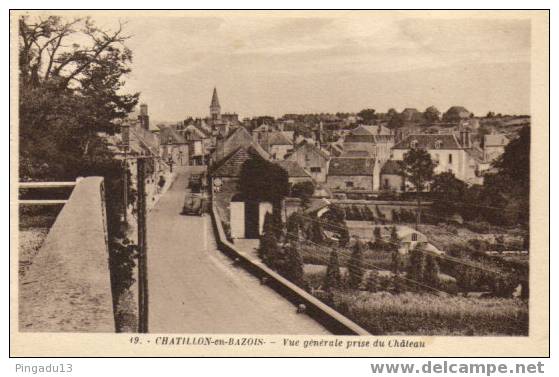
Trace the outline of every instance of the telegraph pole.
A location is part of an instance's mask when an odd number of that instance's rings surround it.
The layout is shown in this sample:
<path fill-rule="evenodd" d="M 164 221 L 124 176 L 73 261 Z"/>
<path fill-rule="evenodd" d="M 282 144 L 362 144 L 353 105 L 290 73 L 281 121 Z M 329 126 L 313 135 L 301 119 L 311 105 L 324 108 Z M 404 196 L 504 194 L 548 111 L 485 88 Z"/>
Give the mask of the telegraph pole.
<path fill-rule="evenodd" d="M 145 174 L 145 167 L 146 159 L 142 158 L 137 158 L 137 167 L 138 209 L 137 223 L 138 227 L 138 246 L 139 250 L 138 259 L 138 281 L 139 327 L 138 331 L 141 333 L 148 333 L 148 289 L 147 266 L 147 235 L 146 216 L 147 212 L 146 205 Z"/>

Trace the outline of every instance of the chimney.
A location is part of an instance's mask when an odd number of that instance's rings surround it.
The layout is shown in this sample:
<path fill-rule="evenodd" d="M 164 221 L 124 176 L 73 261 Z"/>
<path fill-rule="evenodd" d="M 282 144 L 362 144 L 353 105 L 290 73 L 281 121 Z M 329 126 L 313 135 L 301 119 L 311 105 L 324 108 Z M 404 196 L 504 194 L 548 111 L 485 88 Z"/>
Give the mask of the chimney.
<path fill-rule="evenodd" d="M 216 138 L 216 163 L 220 161 L 224 156 L 224 139 L 221 134 L 218 134 Z"/>
<path fill-rule="evenodd" d="M 140 124 L 145 130 L 149 130 L 149 121 L 148 108 L 147 104 L 141 104 L 140 107 L 140 114 L 138 117 Z"/>
<path fill-rule="evenodd" d="M 122 144 L 125 149 L 129 149 L 128 148 L 130 141 L 130 125 L 128 124 L 123 124 L 125 123 L 121 124 L 121 134 Z"/>
<path fill-rule="evenodd" d="M 140 107 L 140 115 L 143 116 L 147 116 L 148 114 L 148 108 L 147 104 L 141 104 Z"/>
<path fill-rule="evenodd" d="M 468 129 L 464 129 L 460 131 L 460 141 L 463 148 L 467 149 L 471 148 L 471 143 L 470 132 Z"/>

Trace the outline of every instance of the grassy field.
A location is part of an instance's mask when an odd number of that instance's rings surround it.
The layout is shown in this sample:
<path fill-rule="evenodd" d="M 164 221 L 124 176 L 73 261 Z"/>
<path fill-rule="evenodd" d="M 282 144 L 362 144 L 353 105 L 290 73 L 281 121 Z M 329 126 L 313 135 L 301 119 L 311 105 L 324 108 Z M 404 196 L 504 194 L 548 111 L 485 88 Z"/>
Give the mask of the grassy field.
<path fill-rule="evenodd" d="M 417 335 L 449 335 L 482 336 L 509 335 L 528 336 L 528 306 L 526 302 L 516 299 L 483 298 L 479 299 L 450 296 L 444 297 L 424 294 L 406 293 L 395 295 L 385 292 L 335 291 L 332 305 L 339 311 L 353 320 L 375 335 L 392 335 L 396 334 Z"/>

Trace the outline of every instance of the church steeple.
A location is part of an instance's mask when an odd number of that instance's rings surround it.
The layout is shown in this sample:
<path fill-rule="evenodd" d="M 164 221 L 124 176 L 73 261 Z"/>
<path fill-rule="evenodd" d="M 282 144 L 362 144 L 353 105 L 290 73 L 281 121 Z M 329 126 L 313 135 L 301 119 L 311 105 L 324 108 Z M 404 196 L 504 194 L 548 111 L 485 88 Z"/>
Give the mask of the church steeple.
<path fill-rule="evenodd" d="M 218 90 L 214 87 L 213 93 L 210 106 L 210 115 L 213 121 L 217 121 L 221 120 L 221 108 L 219 102 L 217 91 Z"/>

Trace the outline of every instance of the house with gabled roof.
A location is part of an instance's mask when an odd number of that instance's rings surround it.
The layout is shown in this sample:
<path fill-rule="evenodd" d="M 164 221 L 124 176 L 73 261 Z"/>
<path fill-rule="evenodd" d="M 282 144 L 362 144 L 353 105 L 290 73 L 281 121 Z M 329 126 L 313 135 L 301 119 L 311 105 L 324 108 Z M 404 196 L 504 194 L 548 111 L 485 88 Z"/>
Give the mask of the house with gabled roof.
<path fill-rule="evenodd" d="M 190 163 L 192 165 L 201 165 L 205 164 L 208 158 L 209 151 L 211 144 L 211 133 L 203 127 L 192 122 L 185 127 L 183 133 L 188 145 L 188 151 Z"/>
<path fill-rule="evenodd" d="M 230 236 L 233 238 L 257 238 L 262 234 L 263 222 L 265 214 L 272 211 L 272 203 L 251 201 L 241 196 L 239 187 L 242 168 L 244 163 L 250 159 L 257 159 L 268 160 L 268 155 L 261 154 L 261 148 L 256 148 L 257 144 L 254 143 L 249 145 L 242 145 L 230 152 L 218 162 L 211 167 L 209 173 L 211 184 L 211 189 L 214 194 L 213 198 L 216 203 L 216 208 L 221 211 L 220 215 L 224 221 L 230 225 Z"/>
<path fill-rule="evenodd" d="M 279 160 L 273 162 L 275 163 L 286 171 L 288 175 L 288 179 L 290 184 L 292 185 L 297 183 L 309 181 L 312 182 L 313 180 L 310 174 L 301 167 L 297 162 L 288 160 Z"/>
<path fill-rule="evenodd" d="M 268 152 L 273 160 L 283 160 L 287 154 L 293 150 L 293 141 L 286 136 L 283 132 L 279 131 L 273 131 L 269 132 L 268 131 L 264 132 L 258 132 L 258 143 L 264 150 Z"/>
<path fill-rule="evenodd" d="M 496 133 L 494 134 L 490 134 L 483 136 L 481 148 L 482 147 L 485 160 L 489 161 L 493 161 L 499 157 L 505 152 L 505 148 L 508 144 L 510 140 L 503 134 Z"/>
<path fill-rule="evenodd" d="M 326 182 L 329 161 L 330 157 L 327 153 L 308 141 L 303 141 L 295 147 L 293 151 L 285 156 L 285 160 L 294 161 L 301 166 L 304 170 L 308 172 L 316 182 L 321 183 Z"/>
<path fill-rule="evenodd" d="M 476 151 L 471 141 L 469 129 L 459 131 L 459 137 L 455 133 L 443 134 L 413 134 L 408 136 L 398 143 L 392 149 L 392 155 L 394 160 L 402 161 L 406 153 L 412 149 L 424 149 L 429 153 L 432 159 L 436 163 L 435 174 L 448 171 L 453 173 L 459 179 L 469 183 L 479 183 L 480 179 L 480 171 Z"/>
<path fill-rule="evenodd" d="M 405 182 L 403 173 L 401 165 L 401 161 L 389 160 L 382 165 L 380 171 L 380 190 L 387 191 L 400 192 L 405 190 Z"/>
<path fill-rule="evenodd" d="M 326 185 L 332 192 L 355 193 L 370 193 L 378 191 L 379 187 L 378 176 L 378 168 L 374 158 L 366 157 L 339 157 L 337 158 L 332 158 L 329 165 Z"/>
<path fill-rule="evenodd" d="M 349 134 L 345 136 L 343 146 L 345 151 L 366 151 L 373 156 L 375 156 L 379 162 L 384 162 L 390 158 L 391 149 L 394 144 L 394 135 L 392 135 L 390 130 L 383 126 L 371 126 L 361 125 L 350 131 Z"/>
<path fill-rule="evenodd" d="M 248 147 L 250 146 L 257 150 L 259 154 L 269 159 L 269 153 L 264 150 L 259 144 L 254 142 L 252 136 L 242 125 L 230 131 L 230 133 L 224 136 L 218 135 L 216 141 L 216 148 L 212 156 L 212 163 L 219 163 L 222 159 L 233 151 L 237 150 L 240 146 Z"/>
<path fill-rule="evenodd" d="M 171 164 L 186 165 L 189 163 L 188 146 L 187 140 L 172 126 L 161 127 L 158 135 L 160 142 L 160 155 L 164 162 Z"/>

